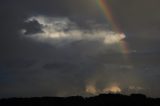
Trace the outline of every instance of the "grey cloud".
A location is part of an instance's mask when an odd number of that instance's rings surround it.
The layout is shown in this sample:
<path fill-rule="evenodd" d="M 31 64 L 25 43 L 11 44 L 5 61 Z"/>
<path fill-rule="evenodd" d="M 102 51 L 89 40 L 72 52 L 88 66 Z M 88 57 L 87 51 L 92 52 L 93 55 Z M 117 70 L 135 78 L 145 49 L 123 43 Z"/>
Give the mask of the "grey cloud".
<path fill-rule="evenodd" d="M 15 69 L 20 69 L 18 68 L 23 69 L 28 68 L 34 66 L 35 62 L 36 61 L 28 60 L 12 60 L 4 62 L 4 64 L 3 65 L 8 68 Z"/>
<path fill-rule="evenodd" d="M 30 22 L 25 22 L 24 25 L 22 28 L 25 28 L 26 29 L 26 32 L 24 32 L 24 34 L 33 34 L 38 32 L 42 32 L 41 28 L 42 29 L 42 26 L 36 20 L 34 20 Z M 24 31 L 25 31 L 25 30 Z"/>
<path fill-rule="evenodd" d="M 49 70 L 53 70 L 54 72 L 54 69 L 57 70 L 55 69 L 59 70 L 63 70 L 63 69 L 67 70 L 71 70 L 75 67 L 74 63 L 73 65 L 66 62 L 67 63 L 59 62 L 56 62 L 54 63 L 45 64 L 43 67 L 43 68 Z"/>
<path fill-rule="evenodd" d="M 66 45 L 67 43 L 71 43 L 75 41 L 81 40 L 96 41 L 101 41 L 101 42 L 106 44 L 109 47 L 113 48 L 113 45 L 119 44 L 121 40 L 125 39 L 126 36 L 122 33 L 117 33 L 113 31 L 111 31 L 102 26 L 96 27 L 98 28 L 86 29 L 82 29 L 78 26 L 76 22 L 71 21 L 68 17 L 49 17 L 45 16 L 41 15 L 43 16 L 33 16 L 27 19 L 26 22 L 28 23 L 32 23 L 36 20 L 39 25 L 37 25 L 37 28 L 40 24 L 42 28 L 38 28 L 42 31 L 35 33 L 28 33 L 28 29 L 30 32 L 30 29 L 25 28 L 21 30 L 22 36 L 23 36 L 27 35 L 28 37 L 38 41 L 55 45 L 55 44 L 60 45 Z M 37 29 L 33 29 L 32 27 L 32 31 L 37 31 Z M 90 23 L 91 25 L 95 26 L 97 26 L 92 23 Z"/>
<path fill-rule="evenodd" d="M 34 0 L 2 0 L 0 4 L 0 17 L 1 15 L 0 24 L 0 47 L 0 93 L 1 97 L 20 96 L 61 96 L 78 95 L 87 95 L 84 88 L 89 84 L 95 84 L 98 89 L 103 89 L 113 83 L 118 83 L 118 85 L 124 92 L 130 85 L 135 89 L 138 87 L 145 88 L 139 91 L 148 95 L 159 97 L 159 85 L 158 87 L 159 81 L 159 43 L 160 39 L 159 35 L 160 33 L 158 28 L 159 26 L 159 0 L 136 0 L 132 1 L 124 0 L 108 0 L 109 4 L 112 8 L 113 14 L 126 34 L 126 40 L 129 46 L 131 52 L 128 55 L 129 59 L 126 61 L 123 54 L 117 49 L 117 45 L 107 46 L 102 42 L 102 39 L 91 40 L 87 39 L 79 39 L 62 46 L 57 46 L 53 44 L 41 42 L 34 40 L 24 38 L 19 32 L 21 29 L 25 29 L 29 32 L 24 35 L 34 34 L 42 31 L 43 26 L 36 21 L 35 20 L 29 23 L 24 23 L 29 17 L 41 15 L 47 17 L 64 17 L 75 23 L 79 30 L 88 30 L 90 34 L 91 29 L 111 30 L 105 17 L 100 13 L 93 0 Z M 63 29 L 66 32 L 71 29 L 78 29 L 74 27 L 68 27 Z M 126 90 L 129 93 L 133 93 L 131 91 Z M 53 40 L 49 41 L 53 43 Z"/>

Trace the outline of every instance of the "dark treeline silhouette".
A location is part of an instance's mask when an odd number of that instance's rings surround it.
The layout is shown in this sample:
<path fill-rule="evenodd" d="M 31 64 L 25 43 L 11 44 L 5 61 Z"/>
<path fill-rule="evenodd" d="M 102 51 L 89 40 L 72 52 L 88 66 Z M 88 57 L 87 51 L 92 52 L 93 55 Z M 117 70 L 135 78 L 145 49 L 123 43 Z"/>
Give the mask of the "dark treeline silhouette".
<path fill-rule="evenodd" d="M 149 98 L 142 94 L 133 94 L 129 96 L 118 94 L 100 94 L 100 95 L 92 97 L 88 97 L 84 98 L 80 96 L 64 97 L 42 97 L 24 98 L 15 98 L 1 99 L 0 102 L 0 106 L 35 106 L 94 106 L 92 105 L 101 106 L 160 106 L 160 98 Z"/>

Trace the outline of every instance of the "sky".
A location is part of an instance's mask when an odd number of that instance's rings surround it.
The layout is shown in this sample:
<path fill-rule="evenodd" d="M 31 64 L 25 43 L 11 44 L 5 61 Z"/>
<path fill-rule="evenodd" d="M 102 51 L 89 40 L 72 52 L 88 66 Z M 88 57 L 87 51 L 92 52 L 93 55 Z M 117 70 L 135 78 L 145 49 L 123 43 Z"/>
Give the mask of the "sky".
<path fill-rule="evenodd" d="M 76 0 L 1 0 L 0 3 L 0 98 L 9 97 L 23 97 L 46 96 L 72 96 L 76 95 L 85 96 L 90 96 L 97 95 L 101 93 L 120 93 L 125 94 L 138 93 L 142 93 L 152 97 L 160 97 L 160 54 L 160 29 L 159 31 L 160 25 L 160 0 Z"/>

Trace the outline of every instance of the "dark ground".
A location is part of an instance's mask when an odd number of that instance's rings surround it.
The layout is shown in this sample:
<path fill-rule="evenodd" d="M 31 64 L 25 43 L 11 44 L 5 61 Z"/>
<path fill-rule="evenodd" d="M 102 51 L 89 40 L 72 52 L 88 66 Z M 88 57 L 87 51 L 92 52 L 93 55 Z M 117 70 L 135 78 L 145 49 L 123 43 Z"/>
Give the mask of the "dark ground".
<path fill-rule="evenodd" d="M 129 96 L 118 94 L 101 94 L 99 95 L 94 97 L 90 97 L 84 98 L 80 96 L 64 97 L 42 97 L 24 98 L 15 98 L 1 99 L 0 102 L 0 106 L 94 106 L 92 105 L 101 106 L 160 106 L 160 98 L 149 98 L 144 95 L 140 94 L 133 94 Z"/>

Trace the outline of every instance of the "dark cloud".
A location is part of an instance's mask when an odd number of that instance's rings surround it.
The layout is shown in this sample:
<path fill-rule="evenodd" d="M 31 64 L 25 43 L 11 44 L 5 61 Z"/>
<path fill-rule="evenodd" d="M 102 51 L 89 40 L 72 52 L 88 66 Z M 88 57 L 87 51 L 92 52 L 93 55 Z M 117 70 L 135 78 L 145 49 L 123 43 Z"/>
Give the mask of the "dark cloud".
<path fill-rule="evenodd" d="M 39 32 L 44 32 L 40 29 L 42 29 L 42 25 L 41 25 L 35 20 L 34 20 L 30 22 L 26 22 L 26 25 L 24 22 L 24 27 L 22 28 L 24 28 L 28 31 L 23 33 L 25 34 L 33 34 Z"/>
<path fill-rule="evenodd" d="M 57 70 L 61 70 L 65 69 L 69 71 L 70 70 L 74 70 L 71 68 L 75 67 L 74 63 L 72 66 L 72 64 L 64 63 L 54 62 L 56 63 L 52 63 L 46 64 L 44 65 L 43 68 L 49 70 L 53 70 L 53 71 L 57 69 Z"/>
<path fill-rule="evenodd" d="M 0 30 L 0 87 L 0 93 L 1 97 L 20 96 L 54 96 L 83 95 L 89 95 L 85 93 L 86 86 L 96 86 L 100 91 L 109 86 L 116 83 L 123 91 L 125 93 L 131 93 L 140 89 L 140 92 L 153 96 L 159 96 L 160 85 L 159 87 L 159 68 L 160 58 L 159 54 L 160 50 L 159 48 L 160 34 L 159 28 L 160 24 L 159 5 L 159 0 L 136 0 L 132 1 L 124 0 L 108 0 L 109 5 L 112 7 L 113 15 L 123 30 L 126 35 L 125 39 L 129 47 L 129 54 L 123 54 L 118 47 L 120 47 L 117 43 L 111 46 L 104 43 L 101 37 L 102 33 L 95 34 L 96 30 L 100 30 L 106 33 L 112 29 L 108 25 L 110 24 L 100 12 L 96 3 L 92 0 L 81 0 L 79 1 L 71 0 L 16 0 L 12 1 L 8 0 L 1 0 L 0 7 Z M 61 29 L 55 32 L 63 32 L 72 35 L 75 30 L 79 33 L 89 37 L 87 38 L 83 36 L 82 39 L 78 39 L 74 36 L 68 36 L 73 37 L 70 43 L 65 43 L 66 39 L 61 40 L 58 44 L 64 44 L 58 46 L 54 43 L 56 39 L 38 40 L 27 38 L 30 35 L 34 35 L 38 33 L 42 35 L 47 35 L 43 31 L 48 28 L 47 26 L 40 24 L 36 19 L 26 23 L 26 20 L 32 17 L 35 17 L 42 16 L 48 19 L 58 18 L 59 24 L 54 27 L 49 27 L 53 34 L 56 27 Z M 67 28 L 61 28 L 62 23 L 66 23 L 66 19 L 68 21 Z M 50 21 L 46 24 L 56 25 L 50 22 L 56 22 L 54 21 Z M 23 35 L 21 31 L 28 31 Z M 94 36 L 98 36 L 98 39 Z M 112 39 L 108 40 L 109 41 L 114 40 Z"/>
<path fill-rule="evenodd" d="M 35 62 L 30 60 L 9 60 L 11 61 L 7 61 L 2 63 L 6 68 L 16 69 L 19 68 L 23 69 L 28 68 L 33 66 Z M 5 64 L 3 64 L 3 63 L 4 63 Z"/>

